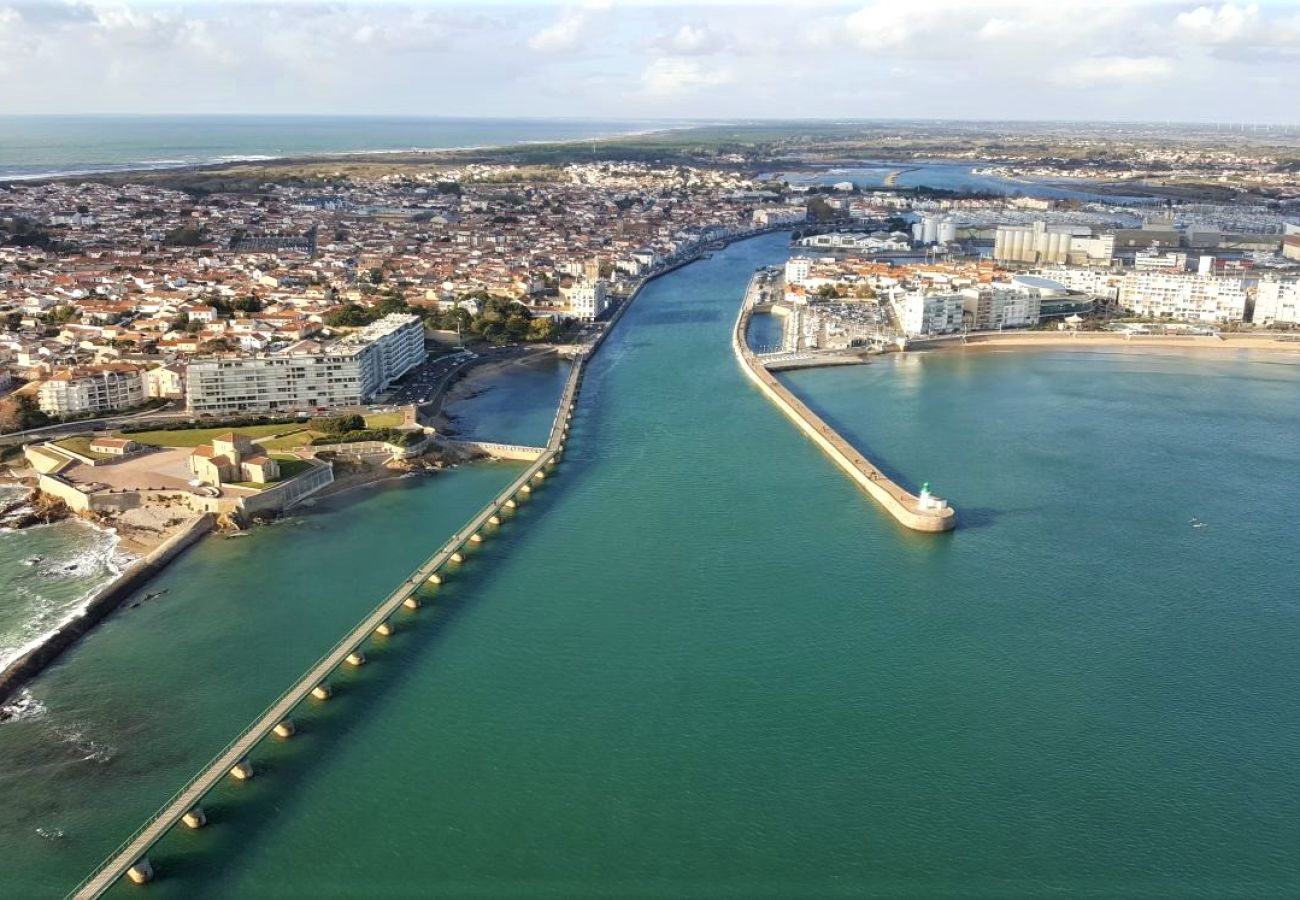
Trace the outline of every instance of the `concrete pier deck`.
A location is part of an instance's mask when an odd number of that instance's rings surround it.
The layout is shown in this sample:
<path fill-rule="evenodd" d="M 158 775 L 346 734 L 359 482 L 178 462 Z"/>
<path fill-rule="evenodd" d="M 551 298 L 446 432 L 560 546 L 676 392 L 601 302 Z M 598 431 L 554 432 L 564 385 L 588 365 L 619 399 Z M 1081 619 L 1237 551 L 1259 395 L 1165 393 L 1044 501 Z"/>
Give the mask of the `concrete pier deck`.
<path fill-rule="evenodd" d="M 783 412 L 853 480 L 901 524 L 910 529 L 923 532 L 942 532 L 952 530 L 956 524 L 956 512 L 950 505 L 925 506 L 918 496 L 912 494 L 890 479 L 875 465 L 800 400 L 775 377 L 749 348 L 745 336 L 753 310 L 754 290 L 751 282 L 734 327 L 732 336 L 733 350 L 742 368 L 763 394 Z"/>

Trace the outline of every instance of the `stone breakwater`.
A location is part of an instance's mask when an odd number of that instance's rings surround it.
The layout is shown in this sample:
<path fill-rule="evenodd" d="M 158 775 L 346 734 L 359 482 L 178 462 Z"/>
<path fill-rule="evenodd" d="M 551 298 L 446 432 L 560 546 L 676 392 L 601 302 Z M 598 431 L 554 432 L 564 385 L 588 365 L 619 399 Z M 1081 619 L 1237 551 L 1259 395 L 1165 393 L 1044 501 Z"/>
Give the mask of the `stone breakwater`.
<path fill-rule="evenodd" d="M 733 350 L 743 370 L 765 396 L 783 412 L 858 485 L 900 523 L 910 529 L 923 532 L 942 532 L 952 530 L 956 524 L 956 512 L 951 506 L 935 498 L 915 496 L 890 479 L 771 374 L 749 348 L 745 337 L 753 309 L 753 286 L 751 282 L 732 334 Z"/>

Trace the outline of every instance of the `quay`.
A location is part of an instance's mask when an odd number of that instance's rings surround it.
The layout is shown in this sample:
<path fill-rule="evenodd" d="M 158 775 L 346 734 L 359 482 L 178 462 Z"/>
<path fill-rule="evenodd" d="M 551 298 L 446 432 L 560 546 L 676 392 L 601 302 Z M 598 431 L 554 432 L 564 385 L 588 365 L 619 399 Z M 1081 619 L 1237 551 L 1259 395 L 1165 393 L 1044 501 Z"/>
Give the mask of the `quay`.
<path fill-rule="evenodd" d="M 932 496 L 924 488 L 919 496 L 909 492 L 893 481 L 781 383 L 748 346 L 746 335 L 757 292 L 758 274 L 749 285 L 732 333 L 733 351 L 744 372 L 763 394 L 783 412 L 854 481 L 900 523 L 910 529 L 923 532 L 942 532 L 952 530 L 956 524 L 956 511 L 944 501 Z"/>

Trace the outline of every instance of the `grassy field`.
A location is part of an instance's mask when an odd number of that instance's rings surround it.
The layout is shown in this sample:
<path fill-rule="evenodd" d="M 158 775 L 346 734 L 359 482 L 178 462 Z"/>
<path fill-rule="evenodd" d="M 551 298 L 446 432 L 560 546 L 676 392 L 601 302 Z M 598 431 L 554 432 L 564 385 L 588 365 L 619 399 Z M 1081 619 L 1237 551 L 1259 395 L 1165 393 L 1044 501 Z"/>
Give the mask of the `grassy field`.
<path fill-rule="evenodd" d="M 260 443 L 260 439 L 278 435 L 299 434 L 299 438 L 290 441 L 286 446 L 294 446 L 309 441 L 309 435 L 300 434 L 310 430 L 306 424 L 246 425 L 232 430 L 229 426 L 196 429 L 148 431 L 128 434 L 116 434 L 115 436 L 132 439 L 144 444 L 166 447 L 194 447 L 208 443 L 215 437 L 233 430 Z"/>
<path fill-rule="evenodd" d="M 161 430 L 124 434 L 118 433 L 113 436 L 133 439 L 140 443 L 163 447 L 186 448 L 208 443 L 215 437 L 233 430 L 250 438 L 270 452 L 309 445 L 313 438 L 323 436 L 324 432 L 311 428 L 309 423 L 291 424 L 244 426 L 232 429 L 228 426 L 181 430 Z M 376 429 L 397 427 L 403 423 L 403 415 L 400 411 L 365 415 L 366 428 Z"/>
<path fill-rule="evenodd" d="M 404 421 L 404 415 L 400 412 L 390 412 L 386 413 L 371 414 L 364 416 L 366 427 L 370 429 L 395 428 L 401 426 Z"/>
<path fill-rule="evenodd" d="M 75 436 L 55 441 L 56 446 L 62 447 L 71 451 L 92 459 L 106 459 L 113 458 L 111 454 L 101 453 L 90 449 L 91 438 L 84 436 Z"/>

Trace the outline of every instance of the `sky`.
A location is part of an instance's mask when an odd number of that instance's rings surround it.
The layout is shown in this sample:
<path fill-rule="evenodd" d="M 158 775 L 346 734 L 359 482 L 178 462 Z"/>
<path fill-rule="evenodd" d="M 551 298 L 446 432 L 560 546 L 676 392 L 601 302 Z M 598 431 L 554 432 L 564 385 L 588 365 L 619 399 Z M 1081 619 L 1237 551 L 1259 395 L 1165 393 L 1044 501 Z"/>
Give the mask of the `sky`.
<path fill-rule="evenodd" d="M 1171 0 L 888 0 L 683 3 L 588 0 L 584 2 L 278 2 L 108 2 L 0 0 L 0 113 L 239 113 L 602 118 L 913 118 L 1256 122 L 1295 124 L 1300 120 L 1300 0 L 1212 3 Z"/>

